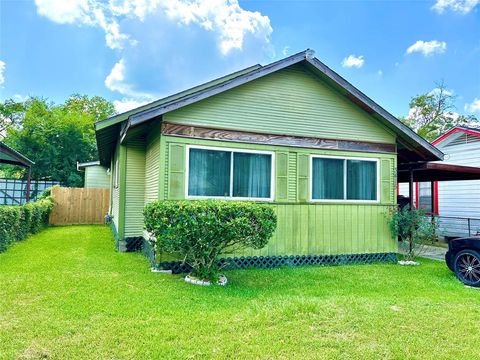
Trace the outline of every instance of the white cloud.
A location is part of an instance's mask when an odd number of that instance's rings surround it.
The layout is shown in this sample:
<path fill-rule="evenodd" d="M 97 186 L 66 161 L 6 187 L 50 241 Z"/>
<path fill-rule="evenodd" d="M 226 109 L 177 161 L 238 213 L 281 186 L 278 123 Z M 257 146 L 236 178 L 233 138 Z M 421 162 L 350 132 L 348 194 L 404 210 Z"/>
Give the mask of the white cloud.
<path fill-rule="evenodd" d="M 117 50 L 118 60 L 104 80 L 106 88 L 125 97 L 120 102 L 130 104 L 151 101 L 154 93 L 186 87 L 205 80 L 199 73 L 209 63 L 215 69 L 211 75 L 215 76 L 244 67 L 259 59 L 271 49 L 270 38 L 272 31 L 269 18 L 256 11 L 246 10 L 239 5 L 238 0 L 64 0 L 35 0 L 38 14 L 56 23 L 84 27 L 92 27 L 100 30 L 104 33 L 106 46 Z M 234 51 L 241 52 L 241 56 L 225 57 Z M 119 103 L 120 107 L 128 106 Z"/>
<path fill-rule="evenodd" d="M 127 95 L 131 92 L 130 86 L 128 84 L 124 84 L 125 76 L 125 72 L 126 68 L 123 59 L 122 59 L 114 65 L 110 73 L 105 80 L 105 85 L 109 90 L 113 91 L 117 91 L 122 94 Z"/>
<path fill-rule="evenodd" d="M 94 16 L 97 25 L 101 27 L 105 32 L 105 38 L 107 46 L 113 49 L 122 49 L 130 37 L 129 35 L 121 33 L 120 26 L 116 20 L 112 18 L 107 17 L 104 12 L 101 8 L 94 8 L 92 12 Z M 136 44 L 134 40 L 130 41 L 132 45 Z"/>
<path fill-rule="evenodd" d="M 61 24 L 72 24 L 77 22 L 87 24 L 93 21 L 89 16 L 90 8 L 88 0 L 70 0 L 66 1 L 50 0 L 35 0 L 38 14 L 46 17 L 52 21 Z"/>
<path fill-rule="evenodd" d="M 115 100 L 114 99 L 113 104 L 117 112 L 118 113 L 122 113 L 141 106 L 146 104 L 151 101 L 140 101 L 135 99 L 129 98 L 123 98 L 120 100 Z"/>
<path fill-rule="evenodd" d="M 405 53 L 410 54 L 417 52 L 419 52 L 426 56 L 443 53 L 446 51 L 447 46 L 446 42 L 434 40 L 430 41 L 425 41 L 419 40 L 409 47 Z"/>
<path fill-rule="evenodd" d="M 131 84 L 126 83 L 126 74 L 127 70 L 125 64 L 125 60 L 121 58 L 113 67 L 110 73 L 106 78 L 104 83 L 107 88 L 112 91 L 120 93 L 120 94 L 139 99 L 143 99 L 145 101 L 153 99 L 152 95 L 134 90 Z"/>
<path fill-rule="evenodd" d="M 284 56 L 288 56 L 288 55 L 290 51 L 290 46 L 285 46 L 282 51 L 282 55 Z"/>
<path fill-rule="evenodd" d="M 0 60 L 0 86 L 4 84 L 5 80 L 4 71 L 5 73 L 6 64 L 5 62 Z"/>
<path fill-rule="evenodd" d="M 465 111 L 472 113 L 476 113 L 480 114 L 480 99 L 476 98 L 475 98 L 472 103 L 469 104 L 465 104 L 465 108 L 464 106 Z"/>
<path fill-rule="evenodd" d="M 353 67 L 360 68 L 364 65 L 364 61 L 365 61 L 363 56 L 349 55 L 349 56 L 343 59 L 342 64 L 343 67 L 347 67 L 349 68 Z"/>
<path fill-rule="evenodd" d="M 47 18 L 54 22 L 61 24 L 73 24 L 90 26 L 94 27 L 98 27 L 104 30 L 106 43 L 111 49 L 122 49 L 130 36 L 126 34 L 121 33 L 119 24 L 116 18 L 112 15 L 112 9 L 105 3 L 94 0 L 35 0 L 38 14 Z M 130 42 L 134 44 L 135 40 Z"/>
<path fill-rule="evenodd" d="M 460 114 L 456 112 L 452 111 L 448 112 L 447 112 L 444 114 L 445 116 L 450 118 L 455 121 L 459 118 Z"/>
<path fill-rule="evenodd" d="M 441 14 L 447 9 L 449 9 L 455 12 L 466 14 L 473 10 L 479 3 L 480 5 L 480 0 L 437 0 L 435 4 L 431 8 Z"/>
<path fill-rule="evenodd" d="M 114 16 L 124 16 L 130 14 L 134 14 L 139 20 L 143 21 L 147 15 L 155 11 L 162 1 L 159 0 L 109 0 L 109 7 L 112 12 Z"/>
<path fill-rule="evenodd" d="M 168 17 L 182 24 L 187 25 L 194 23 L 199 25 L 206 30 L 213 31 L 218 34 L 219 47 L 222 54 L 226 55 L 234 49 L 243 49 L 245 34 L 249 33 L 265 41 L 265 43 L 269 43 L 272 30 L 269 18 L 256 11 L 254 12 L 245 10 L 241 8 L 237 0 L 195 0 L 191 1 L 179 0 L 169 0 L 163 4 Z"/>
<path fill-rule="evenodd" d="M 47 17 L 52 21 L 61 24 L 75 24 L 99 27 L 104 30 L 107 46 L 113 49 L 122 49 L 127 41 L 134 45 L 136 40 L 130 40 L 130 35 L 122 33 L 119 21 L 125 18 L 131 18 L 143 21 L 149 15 L 162 12 L 171 20 L 183 26 L 194 24 L 198 25 L 205 30 L 216 33 L 219 48 L 222 54 L 226 55 L 234 49 L 242 50 L 246 35 L 251 34 L 269 44 L 272 31 L 270 19 L 258 12 L 247 11 L 241 8 L 237 0 L 171 0 L 167 1 L 153 0 L 111 0 L 107 3 L 96 0 L 35 0 L 38 14 Z"/>
<path fill-rule="evenodd" d="M 447 89 L 443 89 L 443 94 L 447 96 L 453 96 L 455 91 Z M 440 92 L 440 87 L 439 89 L 438 87 L 433 89 L 427 94 L 430 95 L 438 95 Z"/>
<path fill-rule="evenodd" d="M 29 96 L 28 95 L 14 94 L 12 98 L 15 102 L 24 102 L 28 100 L 29 98 Z"/>

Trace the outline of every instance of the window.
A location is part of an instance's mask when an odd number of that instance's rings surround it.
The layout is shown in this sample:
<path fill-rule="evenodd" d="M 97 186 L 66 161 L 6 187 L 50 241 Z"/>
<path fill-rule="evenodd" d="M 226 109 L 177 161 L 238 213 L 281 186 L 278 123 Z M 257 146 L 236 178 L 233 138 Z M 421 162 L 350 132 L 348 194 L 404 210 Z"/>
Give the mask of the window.
<path fill-rule="evenodd" d="M 432 189 L 432 184 L 429 182 L 421 182 L 417 184 L 417 208 L 425 210 L 425 212 L 430 213 L 436 213 L 436 208 L 435 199 L 436 197 L 435 190 L 436 189 Z M 433 190 L 434 200 L 434 209 L 432 209 L 432 190 Z"/>
<path fill-rule="evenodd" d="M 374 159 L 362 159 L 312 156 L 311 169 L 311 200 L 334 201 L 369 201 L 374 202 L 378 200 L 378 160 Z"/>
<path fill-rule="evenodd" d="M 187 197 L 219 197 L 253 199 L 272 200 L 272 187 L 273 173 L 272 160 L 273 154 L 269 152 L 255 152 L 240 150 L 220 149 L 189 147 L 187 151 L 188 155 Z"/>

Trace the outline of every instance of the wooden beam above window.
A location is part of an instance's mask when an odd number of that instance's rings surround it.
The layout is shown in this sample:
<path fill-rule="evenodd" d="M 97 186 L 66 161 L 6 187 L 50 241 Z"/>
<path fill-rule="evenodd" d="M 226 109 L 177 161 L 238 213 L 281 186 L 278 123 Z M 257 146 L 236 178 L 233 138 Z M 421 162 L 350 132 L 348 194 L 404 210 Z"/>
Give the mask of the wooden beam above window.
<path fill-rule="evenodd" d="M 396 144 L 389 144 L 357 141 L 333 139 L 324 139 L 320 138 L 282 135 L 256 133 L 234 130 L 218 129 L 194 126 L 162 123 L 162 134 L 172 136 L 213 140 L 270 145 L 310 148 L 325 149 L 379 153 L 396 153 Z"/>

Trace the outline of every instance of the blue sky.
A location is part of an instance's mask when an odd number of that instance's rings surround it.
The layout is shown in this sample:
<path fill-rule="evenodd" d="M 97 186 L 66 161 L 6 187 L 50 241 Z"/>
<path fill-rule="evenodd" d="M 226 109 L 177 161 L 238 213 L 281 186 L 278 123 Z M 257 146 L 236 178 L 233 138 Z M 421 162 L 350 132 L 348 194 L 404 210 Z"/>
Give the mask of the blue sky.
<path fill-rule="evenodd" d="M 396 116 L 408 114 L 408 103 L 412 96 L 434 90 L 436 82 L 443 81 L 456 96 L 456 111 L 461 114 L 474 114 L 480 117 L 480 0 L 384 1 L 271 1 L 113 0 L 47 0 L 23 1 L 1 0 L 0 5 L 0 101 L 11 97 L 21 99 L 29 95 L 39 95 L 61 103 L 72 93 L 99 95 L 115 102 L 116 107 L 121 111 L 256 63 L 265 64 L 307 48 L 314 49 L 318 58 Z"/>

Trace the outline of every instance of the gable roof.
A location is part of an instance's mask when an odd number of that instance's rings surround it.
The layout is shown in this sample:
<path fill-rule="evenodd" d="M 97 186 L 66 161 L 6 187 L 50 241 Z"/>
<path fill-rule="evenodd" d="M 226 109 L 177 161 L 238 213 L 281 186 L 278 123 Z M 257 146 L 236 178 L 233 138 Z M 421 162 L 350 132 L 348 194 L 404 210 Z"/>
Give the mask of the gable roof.
<path fill-rule="evenodd" d="M 478 128 L 462 126 L 456 126 L 448 131 L 444 134 L 439 137 L 432 142 L 433 145 L 439 145 L 441 142 L 443 146 L 444 145 L 445 145 L 451 141 L 455 140 L 452 136 L 460 133 L 468 134 L 473 136 L 480 137 L 480 129 Z"/>
<path fill-rule="evenodd" d="M 2 163 L 27 167 L 31 167 L 35 163 L 29 159 L 25 156 L 2 142 L 0 142 L 0 163 Z"/>
<path fill-rule="evenodd" d="M 358 106 L 374 117 L 397 135 L 400 155 L 407 161 L 420 161 L 443 160 L 443 153 L 417 134 L 380 106 L 316 58 L 313 57 L 313 51 L 308 49 L 301 52 L 264 66 L 256 65 L 174 95 L 167 97 L 130 111 L 96 123 L 95 125 L 100 162 L 105 165 L 111 158 L 112 150 L 120 134 L 125 135 L 129 129 L 156 118 L 166 113 L 218 94 L 298 63 L 302 63 L 320 77 L 337 89 Z"/>

